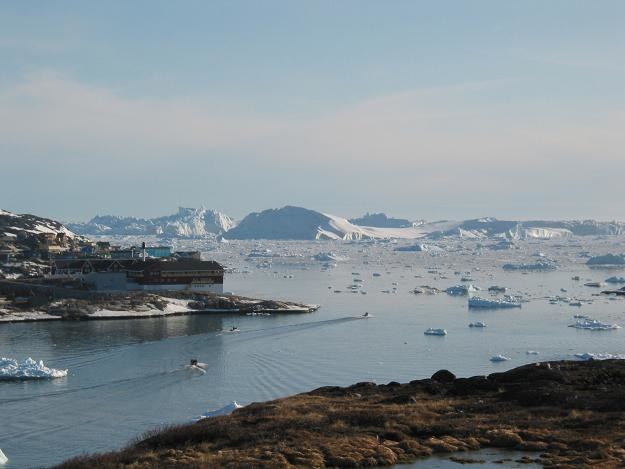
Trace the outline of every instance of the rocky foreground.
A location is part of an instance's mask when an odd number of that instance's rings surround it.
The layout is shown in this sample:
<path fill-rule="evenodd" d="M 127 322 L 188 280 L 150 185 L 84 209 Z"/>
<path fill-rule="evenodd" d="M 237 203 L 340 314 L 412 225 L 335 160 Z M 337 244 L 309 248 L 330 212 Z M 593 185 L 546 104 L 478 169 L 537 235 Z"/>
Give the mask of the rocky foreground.
<path fill-rule="evenodd" d="M 431 378 L 403 384 L 393 382 L 383 385 L 365 382 L 345 388 L 323 387 L 311 392 L 269 402 L 251 404 L 229 415 L 207 419 L 194 424 L 171 427 L 150 433 L 142 440 L 121 451 L 75 458 L 64 463 L 58 468 L 239 467 L 283 468 L 296 467 L 358 467 L 388 465 L 411 462 L 436 453 L 455 453 L 454 458 L 460 462 L 479 462 L 479 457 L 458 453 L 489 447 L 528 451 L 522 462 L 535 462 L 547 467 L 623 467 L 625 463 L 625 361 L 607 360 L 584 362 L 555 362 L 527 365 L 507 372 L 469 378 L 457 378 L 445 369 L 436 373 Z"/>

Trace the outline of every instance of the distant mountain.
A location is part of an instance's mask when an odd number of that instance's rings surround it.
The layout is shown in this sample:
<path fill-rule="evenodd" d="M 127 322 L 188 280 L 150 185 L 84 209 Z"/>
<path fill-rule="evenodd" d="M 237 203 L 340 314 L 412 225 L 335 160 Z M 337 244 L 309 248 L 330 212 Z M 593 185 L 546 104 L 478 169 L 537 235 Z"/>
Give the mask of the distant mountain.
<path fill-rule="evenodd" d="M 97 216 L 86 223 L 80 223 L 68 224 L 69 227 L 77 233 L 85 235 L 160 235 L 166 237 L 178 237 L 193 238 L 220 235 L 232 228 L 235 223 L 231 218 L 220 212 L 203 208 L 196 209 L 180 207 L 176 214 L 149 219 L 130 217 L 108 216 Z"/>
<path fill-rule="evenodd" d="M 0 237 L 9 240 L 13 239 L 17 240 L 20 237 L 25 237 L 29 235 L 36 235 L 46 233 L 59 234 L 63 234 L 70 238 L 78 238 L 77 234 L 73 232 L 61 223 L 47 218 L 44 218 L 29 214 L 17 214 L 0 209 Z"/>
<path fill-rule="evenodd" d="M 392 218 L 383 213 L 367 213 L 362 217 L 349 220 L 337 216 L 299 207 L 287 206 L 277 209 L 271 209 L 249 214 L 238 225 L 229 217 L 219 212 L 202 208 L 180 208 L 176 214 L 149 219 L 143 218 L 108 216 L 96 216 L 87 223 L 67 224 L 68 228 L 79 235 L 159 235 L 165 237 L 199 238 L 221 235 L 228 239 L 308 240 L 325 239 L 359 240 L 366 239 L 413 239 L 424 238 L 437 239 L 441 238 L 518 240 L 527 239 L 552 239 L 576 236 L 625 234 L 625 223 L 588 220 L 556 221 L 537 220 L 529 221 L 501 220 L 489 217 L 459 221 L 411 222 L 405 219 Z"/>
<path fill-rule="evenodd" d="M 226 233 L 225 238 L 232 239 L 309 240 L 322 239 L 333 239 L 354 240 L 384 238 L 402 238 L 411 239 L 421 237 L 424 233 L 413 227 L 407 228 L 384 228 L 361 226 L 350 223 L 347 219 L 299 207 L 286 206 L 282 208 L 265 210 L 259 213 L 253 213 L 245 217 L 237 226 Z"/>
<path fill-rule="evenodd" d="M 617 235 L 625 233 L 625 224 L 618 222 L 598 222 L 593 220 L 551 221 L 540 220 L 528 221 L 521 221 L 499 220 L 495 218 L 481 218 L 458 222 L 454 224 L 448 224 L 443 229 L 431 231 L 429 237 L 434 238 L 449 237 L 472 238 L 489 238 L 494 237 L 510 239 L 542 239 L 563 238 L 572 236 L 603 235 Z"/>
<path fill-rule="evenodd" d="M 406 219 L 389 218 L 385 213 L 367 213 L 365 215 L 359 218 L 355 218 L 349 219 L 349 222 L 355 225 L 371 227 L 390 228 L 406 228 L 412 226 L 412 222 Z"/>

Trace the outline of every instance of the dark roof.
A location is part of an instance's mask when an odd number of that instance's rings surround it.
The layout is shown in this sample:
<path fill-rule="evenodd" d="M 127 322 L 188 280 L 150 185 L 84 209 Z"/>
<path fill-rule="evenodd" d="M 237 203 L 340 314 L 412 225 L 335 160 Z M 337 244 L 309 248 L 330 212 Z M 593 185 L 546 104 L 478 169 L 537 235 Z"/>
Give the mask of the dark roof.
<path fill-rule="evenodd" d="M 70 259 L 66 260 L 58 259 L 54 261 L 57 268 L 79 270 L 86 263 L 90 263 L 95 271 L 107 271 L 113 263 L 120 265 L 122 270 L 142 271 L 147 269 L 165 271 L 179 271 L 183 270 L 188 271 L 212 271 L 216 270 L 223 271 L 223 266 L 214 261 L 203 261 L 188 259 L 177 261 L 165 261 L 158 259 L 146 259 L 144 262 L 141 258 L 131 259 L 84 259 L 76 260 Z"/>
<path fill-rule="evenodd" d="M 198 271 L 219 270 L 223 271 L 223 266 L 214 261 L 203 261 L 188 259 L 190 260 L 173 261 L 157 261 L 155 266 L 148 266 L 151 268 L 163 271 L 179 271 L 183 270 L 188 271 Z"/>

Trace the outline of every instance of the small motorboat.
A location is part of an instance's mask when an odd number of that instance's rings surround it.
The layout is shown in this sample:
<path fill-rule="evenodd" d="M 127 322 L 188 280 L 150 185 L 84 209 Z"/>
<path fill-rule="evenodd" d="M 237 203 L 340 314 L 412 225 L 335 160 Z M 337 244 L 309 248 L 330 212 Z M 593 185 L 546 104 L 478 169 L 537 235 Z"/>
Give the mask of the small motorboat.
<path fill-rule="evenodd" d="M 429 328 L 423 333 L 426 335 L 440 336 L 444 336 L 447 335 L 447 331 L 445 329 L 437 328 Z"/>
<path fill-rule="evenodd" d="M 208 369 L 208 364 L 200 362 L 199 363 L 197 359 L 192 359 L 191 358 L 189 367 L 194 367 L 199 369 L 204 370 Z"/>
<path fill-rule="evenodd" d="M 240 332 L 240 329 L 238 327 L 234 326 L 232 326 L 229 330 L 229 332 Z"/>

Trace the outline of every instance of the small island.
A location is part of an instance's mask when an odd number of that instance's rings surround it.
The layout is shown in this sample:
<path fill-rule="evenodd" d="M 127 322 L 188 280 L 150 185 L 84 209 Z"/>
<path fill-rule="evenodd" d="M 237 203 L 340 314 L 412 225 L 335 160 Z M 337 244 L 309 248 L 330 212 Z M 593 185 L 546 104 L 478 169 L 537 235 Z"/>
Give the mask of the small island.
<path fill-rule="evenodd" d="M 105 468 L 191 467 L 270 468 L 314 467 L 373 467 L 413 462 L 436 453 L 449 455 L 450 459 L 463 463 L 480 463 L 479 454 L 470 453 L 483 448 L 501 448 L 503 457 L 500 462 L 506 462 L 505 449 L 527 452 L 518 462 L 537 463 L 547 467 L 595 466 L 605 468 L 624 467 L 625 457 L 625 362 L 618 360 L 579 362 L 567 361 L 530 364 L 505 372 L 459 379 L 449 371 L 441 370 L 429 378 L 402 384 L 395 382 L 384 384 L 364 382 L 348 387 L 324 387 L 307 393 L 263 403 L 254 403 L 236 410 L 229 415 L 204 419 L 192 424 L 173 426 L 148 432 L 142 439 L 120 451 L 74 458 L 56 467 L 62 469 L 94 467 Z"/>

